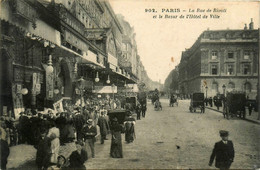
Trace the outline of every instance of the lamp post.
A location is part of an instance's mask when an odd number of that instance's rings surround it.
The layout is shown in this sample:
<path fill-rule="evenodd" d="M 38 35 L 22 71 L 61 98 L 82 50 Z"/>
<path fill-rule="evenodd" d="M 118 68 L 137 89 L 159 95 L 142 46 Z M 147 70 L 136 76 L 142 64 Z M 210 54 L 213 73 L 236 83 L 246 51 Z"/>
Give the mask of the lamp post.
<path fill-rule="evenodd" d="M 207 98 L 207 94 L 208 86 L 204 87 L 206 88 L 206 100 Z"/>
<path fill-rule="evenodd" d="M 225 93 L 226 87 L 224 83 L 222 87 L 223 89 L 223 94 L 225 98 Z"/>

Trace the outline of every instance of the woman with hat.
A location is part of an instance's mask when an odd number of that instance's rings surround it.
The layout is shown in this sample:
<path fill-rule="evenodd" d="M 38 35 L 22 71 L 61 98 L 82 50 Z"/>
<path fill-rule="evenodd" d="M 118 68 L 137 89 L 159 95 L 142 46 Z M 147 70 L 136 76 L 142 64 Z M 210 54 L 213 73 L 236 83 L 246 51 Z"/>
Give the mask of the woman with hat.
<path fill-rule="evenodd" d="M 134 127 L 135 123 L 135 119 L 132 117 L 132 113 L 129 111 L 128 110 L 127 115 L 128 117 L 126 118 L 124 123 L 126 131 L 125 132 L 125 141 L 127 141 L 127 143 L 130 143 L 134 141 L 135 131 Z"/>
<path fill-rule="evenodd" d="M 112 136 L 111 141 L 110 156 L 113 158 L 123 158 L 122 143 L 121 137 L 121 133 L 125 131 L 124 130 L 123 126 L 119 124 L 117 119 L 116 117 L 112 119 L 111 124 L 111 134 Z"/>

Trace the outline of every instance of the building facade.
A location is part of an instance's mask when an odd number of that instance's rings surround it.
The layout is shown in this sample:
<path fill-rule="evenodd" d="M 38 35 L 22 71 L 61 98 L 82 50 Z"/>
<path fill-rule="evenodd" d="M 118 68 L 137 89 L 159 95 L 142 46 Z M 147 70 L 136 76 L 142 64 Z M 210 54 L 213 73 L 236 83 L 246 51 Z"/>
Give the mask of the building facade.
<path fill-rule="evenodd" d="M 204 31 L 190 49 L 188 49 L 182 53 L 181 61 L 179 65 L 179 70 L 180 92 L 185 95 L 188 95 L 194 92 L 203 92 L 208 97 L 212 97 L 219 93 L 223 94 L 229 91 L 241 91 L 246 92 L 247 98 L 256 99 L 257 91 L 258 74 L 259 64 L 258 66 L 259 49 L 258 45 L 259 41 L 259 34 L 257 29 L 253 29 L 253 20 L 249 25 L 249 29 L 245 28 L 241 30 L 223 30 L 209 31 L 211 30 Z"/>
<path fill-rule="evenodd" d="M 33 1 L 29 0 L 7 0 L 1 2 L 1 67 L 1 108 L 2 114 L 12 110 L 15 118 L 18 118 L 20 112 L 27 108 L 42 110 L 45 108 L 52 108 L 54 103 L 63 98 L 69 98 L 74 101 L 81 97 L 83 93 L 95 93 L 96 87 L 111 86 L 124 87 L 125 84 L 136 84 L 138 80 L 137 59 L 133 60 L 129 60 L 131 70 L 123 64 L 121 59 L 124 49 L 123 45 L 125 36 L 124 30 L 108 1 L 90 0 L 37 0 Z M 137 55 L 136 45 L 134 51 L 136 57 Z M 80 85 L 80 81 L 82 77 L 84 81 Z"/>

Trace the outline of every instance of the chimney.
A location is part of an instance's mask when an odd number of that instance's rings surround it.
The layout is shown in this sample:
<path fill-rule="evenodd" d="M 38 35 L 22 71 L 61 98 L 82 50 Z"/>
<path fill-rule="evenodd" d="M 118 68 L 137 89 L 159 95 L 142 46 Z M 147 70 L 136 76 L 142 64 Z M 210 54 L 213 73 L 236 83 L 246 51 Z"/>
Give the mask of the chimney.
<path fill-rule="evenodd" d="M 245 30 L 247 30 L 247 24 L 245 24 L 244 29 Z"/>
<path fill-rule="evenodd" d="M 254 29 L 253 17 L 252 19 L 251 17 L 251 21 L 249 25 L 249 29 L 252 30 Z"/>

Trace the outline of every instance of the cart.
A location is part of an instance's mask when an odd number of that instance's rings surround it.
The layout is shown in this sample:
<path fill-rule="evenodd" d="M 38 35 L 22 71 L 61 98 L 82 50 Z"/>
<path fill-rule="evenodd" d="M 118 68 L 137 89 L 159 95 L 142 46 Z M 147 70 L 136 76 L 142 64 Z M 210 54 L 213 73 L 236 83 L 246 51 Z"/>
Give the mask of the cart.
<path fill-rule="evenodd" d="M 196 112 L 197 109 L 200 109 L 202 114 L 203 113 L 205 112 L 204 96 L 204 93 L 194 93 L 191 95 L 191 99 L 189 108 L 190 112 Z"/>
<path fill-rule="evenodd" d="M 246 96 L 244 92 L 238 92 L 234 91 L 236 92 L 231 92 L 227 93 L 227 96 L 223 102 L 224 107 L 223 108 L 223 114 L 224 118 L 229 119 L 230 117 L 239 116 L 241 118 L 245 119 L 246 115 L 245 109 L 246 103 Z"/>

